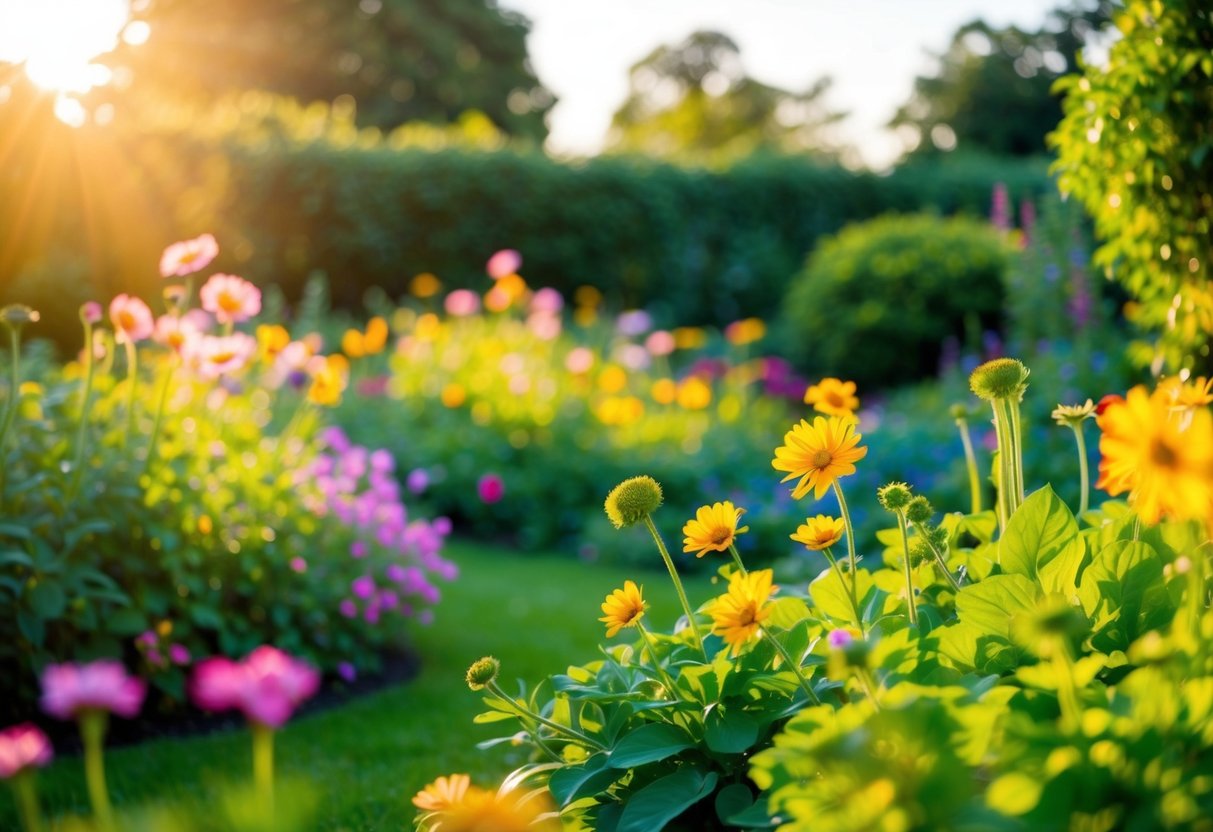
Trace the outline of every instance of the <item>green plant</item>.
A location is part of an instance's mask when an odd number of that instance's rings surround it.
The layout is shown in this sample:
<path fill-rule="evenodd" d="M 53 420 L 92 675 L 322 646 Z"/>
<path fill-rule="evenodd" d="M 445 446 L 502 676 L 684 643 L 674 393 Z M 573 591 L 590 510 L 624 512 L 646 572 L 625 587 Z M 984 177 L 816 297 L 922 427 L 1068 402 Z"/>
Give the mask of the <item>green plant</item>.
<path fill-rule="evenodd" d="M 838 375 L 845 371 L 862 387 L 891 387 L 933 375 L 940 365 L 941 345 L 948 337 L 972 341 L 985 329 L 998 329 L 1003 299 L 1003 278 L 1011 255 L 1007 246 L 990 227 L 971 219 L 918 216 L 890 216 L 849 227 L 820 244 L 788 288 L 778 326 L 787 356 L 813 375 Z"/>

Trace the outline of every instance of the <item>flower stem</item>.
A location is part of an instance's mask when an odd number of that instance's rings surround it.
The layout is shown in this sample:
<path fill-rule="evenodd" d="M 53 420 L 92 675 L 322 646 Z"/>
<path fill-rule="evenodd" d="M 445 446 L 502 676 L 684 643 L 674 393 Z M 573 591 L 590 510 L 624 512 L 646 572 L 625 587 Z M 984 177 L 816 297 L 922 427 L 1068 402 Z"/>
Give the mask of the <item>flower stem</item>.
<path fill-rule="evenodd" d="M 638 619 L 636 625 L 647 648 L 655 669 L 661 678 L 663 684 L 670 695 L 674 694 L 674 683 L 663 666 L 661 665 L 656 652 L 654 643 L 651 635 Z"/>
<path fill-rule="evenodd" d="M 104 769 L 103 748 L 104 737 L 107 729 L 108 715 L 105 711 L 89 709 L 82 712 L 79 717 L 79 725 L 82 741 L 87 790 L 98 827 L 103 832 L 113 832 L 114 828 L 112 807 L 109 798 Z"/>
<path fill-rule="evenodd" d="M 41 812 L 37 796 L 32 771 L 23 771 L 15 776 L 11 782 L 23 828 L 25 832 L 40 832 L 44 829 Z"/>
<path fill-rule="evenodd" d="M 3 472 L 7 469 L 7 465 L 1 464 L 8 434 L 14 420 L 19 405 L 20 393 L 20 374 L 19 370 L 20 356 L 20 338 L 18 328 L 14 326 L 9 326 L 11 359 L 10 366 L 11 375 L 10 380 L 9 398 L 0 427 L 0 492 L 2 492 L 3 480 Z"/>
<path fill-rule="evenodd" d="M 1002 400 L 996 399 L 991 401 L 993 420 L 998 448 L 997 497 L 997 512 L 1000 530 L 1004 531 L 1013 511 L 1011 494 L 1014 488 L 1014 478 L 1010 471 L 1010 459 L 1013 454 L 1011 446 L 1010 429 L 1007 416 L 1002 407 Z"/>
<path fill-rule="evenodd" d="M 848 548 L 848 557 L 851 572 L 853 576 L 857 573 L 857 560 L 853 528 L 849 510 L 841 488 L 835 478 L 832 484 L 839 506 L 841 516 L 844 522 Z"/>
<path fill-rule="evenodd" d="M 940 570 L 947 579 L 954 590 L 958 591 L 960 587 L 959 583 L 952 574 L 941 551 L 936 547 L 927 533 L 927 529 L 920 524 L 914 524 L 915 529 L 931 551 Z"/>
<path fill-rule="evenodd" d="M 172 380 L 176 368 L 175 359 L 170 358 L 170 363 L 162 383 L 152 432 L 149 442 L 143 470 L 144 475 L 149 473 L 156 454 L 158 438 L 160 433 Z"/>
<path fill-rule="evenodd" d="M 137 387 L 137 350 L 133 341 L 128 336 L 124 341 L 127 358 L 127 381 L 128 385 L 127 398 L 127 420 L 126 429 L 123 435 L 121 447 L 125 450 L 128 445 L 130 436 L 134 431 Z"/>
<path fill-rule="evenodd" d="M 1014 452 L 1010 460 L 1011 468 L 1014 476 L 1015 486 L 1013 493 L 1014 505 L 1016 509 L 1025 501 L 1025 484 L 1023 470 L 1023 438 L 1021 420 L 1021 411 L 1019 405 L 1018 396 L 1005 399 L 1005 405 L 1009 415 L 1011 437 Z"/>
<path fill-rule="evenodd" d="M 907 601 L 910 624 L 917 627 L 918 619 L 914 594 L 912 563 L 908 536 L 907 523 L 904 511 L 898 510 L 896 514 L 903 544 L 905 573 L 907 593 Z"/>
<path fill-rule="evenodd" d="M 81 396 L 75 453 L 72 469 L 72 476 L 67 491 L 67 501 L 71 500 L 78 490 L 82 477 L 91 404 L 91 398 L 95 375 L 95 360 L 93 346 L 93 332 L 91 323 L 84 323 L 84 348 L 83 355 L 85 378 Z"/>
<path fill-rule="evenodd" d="M 956 423 L 958 427 L 964 451 L 968 473 L 971 499 L 971 513 L 976 514 L 982 511 L 982 491 L 976 458 L 967 421 L 963 419 L 957 419 Z"/>
<path fill-rule="evenodd" d="M 1081 491 L 1078 515 L 1080 519 L 1087 512 L 1089 503 L 1089 468 L 1084 437 L 1082 427 L 1082 421 L 1071 423 L 1076 440 L 1080 471 L 1080 485 Z"/>
<path fill-rule="evenodd" d="M 685 590 L 669 553 L 650 515 L 645 515 L 644 519 L 645 523 L 656 543 L 673 582 L 696 642 L 701 652 L 706 657 L 706 651 L 703 644 L 703 639 L 690 606 Z"/>
<path fill-rule="evenodd" d="M 561 725 L 521 705 L 511 696 L 504 691 L 495 681 L 491 681 L 485 686 L 501 699 L 509 703 L 519 715 L 526 719 L 530 719 L 572 739 L 600 751 L 607 750 L 603 744 L 579 731 L 568 726 Z"/>
<path fill-rule="evenodd" d="M 741 574 L 746 576 L 747 572 L 743 564 L 735 544 L 730 543 L 729 547 L 734 563 Z"/>
<path fill-rule="evenodd" d="M 766 627 L 760 627 L 763 634 L 770 642 L 787 665 L 792 669 L 801 687 L 805 692 L 809 700 L 816 705 L 821 705 L 820 699 L 813 690 L 803 672 L 799 662 L 793 659 L 786 649 Z"/>
<path fill-rule="evenodd" d="M 275 813 L 274 800 L 274 775 L 273 752 L 274 729 L 261 723 L 251 723 L 254 786 L 264 819 L 271 823 Z"/>
<path fill-rule="evenodd" d="M 846 590 L 852 608 L 855 624 L 863 637 L 864 631 L 864 624 L 858 603 L 857 594 L 857 575 L 852 574 L 852 579 L 849 583 L 844 576 L 841 568 L 828 546 L 827 547 L 822 550 L 823 555 L 827 558 L 839 580 Z"/>
<path fill-rule="evenodd" d="M 877 711 L 881 710 L 879 699 L 876 694 L 876 690 L 871 678 L 870 673 L 866 668 L 861 668 L 856 671 L 856 677 L 859 682 L 861 687 Z"/>

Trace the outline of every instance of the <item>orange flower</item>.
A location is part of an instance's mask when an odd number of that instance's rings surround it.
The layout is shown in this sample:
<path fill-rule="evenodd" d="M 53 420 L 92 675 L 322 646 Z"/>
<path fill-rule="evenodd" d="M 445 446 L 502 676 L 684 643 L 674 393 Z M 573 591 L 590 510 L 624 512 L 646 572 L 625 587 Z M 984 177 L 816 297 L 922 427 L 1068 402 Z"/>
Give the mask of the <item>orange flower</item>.
<path fill-rule="evenodd" d="M 779 587 L 772 585 L 773 571 L 768 569 L 747 573 L 735 572 L 731 575 L 727 592 L 716 599 L 707 610 L 713 620 L 713 634 L 720 635 L 731 648 L 731 655 L 735 656 L 749 639 L 759 630 L 762 621 L 768 617 L 770 612 L 766 605 L 770 597 Z"/>
<path fill-rule="evenodd" d="M 684 552 L 695 552 L 697 558 L 701 558 L 709 551 L 723 552 L 733 545 L 736 535 L 748 531 L 748 526 L 736 528 L 744 509 L 735 507 L 730 501 L 724 501 L 701 507 L 697 510 L 696 517 L 685 524 L 683 528 L 684 540 Z"/>
<path fill-rule="evenodd" d="M 854 432 L 855 422 L 850 418 L 834 416 L 828 418 L 818 416 L 811 425 L 803 419 L 784 436 L 784 445 L 776 449 L 772 466 L 777 470 L 789 472 L 782 482 L 800 478 L 792 493 L 793 499 L 799 499 L 813 489 L 818 500 L 837 478 L 855 473 L 854 463 L 866 455 L 868 448 L 857 445 L 862 436 Z"/>
<path fill-rule="evenodd" d="M 859 400 L 856 395 L 856 384 L 851 381 L 844 382 L 837 378 L 829 377 L 821 380 L 818 384 L 808 387 L 804 396 L 804 403 L 812 405 L 818 412 L 834 416 L 849 416 L 859 408 Z"/>
<path fill-rule="evenodd" d="M 800 525 L 795 534 L 790 535 L 791 539 L 804 545 L 810 550 L 819 551 L 832 546 L 839 542 L 844 535 L 845 527 L 843 520 L 825 515 L 818 515 L 813 518 L 806 518 L 805 523 Z"/>

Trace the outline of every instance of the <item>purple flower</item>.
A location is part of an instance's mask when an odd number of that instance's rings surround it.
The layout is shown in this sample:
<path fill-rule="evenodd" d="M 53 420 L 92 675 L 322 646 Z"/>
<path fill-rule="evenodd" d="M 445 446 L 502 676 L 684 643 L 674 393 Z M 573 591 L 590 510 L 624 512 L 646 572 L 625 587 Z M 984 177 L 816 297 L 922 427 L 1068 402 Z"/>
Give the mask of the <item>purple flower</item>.
<path fill-rule="evenodd" d="M 844 649 L 854 641 L 854 637 L 852 633 L 844 629 L 835 629 L 830 632 L 827 637 L 828 644 L 832 649 L 839 650 Z"/>
<path fill-rule="evenodd" d="M 387 566 L 385 570 L 385 574 L 388 579 L 397 583 L 401 583 L 405 581 L 407 577 L 407 572 L 401 565 L 393 563 Z"/>
<path fill-rule="evenodd" d="M 348 683 L 352 683 L 356 679 L 357 673 L 355 666 L 351 662 L 343 661 L 338 664 L 336 669 L 339 676 Z"/>
<path fill-rule="evenodd" d="M 0 731 L 0 779 L 10 779 L 27 768 L 44 766 L 52 760 L 53 753 L 51 745 L 45 734 L 36 726 L 31 723 L 22 723 Z"/>
<path fill-rule="evenodd" d="M 358 613 L 357 606 L 352 599 L 343 599 L 339 605 L 339 611 L 341 615 L 347 618 L 355 618 Z"/>
<path fill-rule="evenodd" d="M 394 459 L 389 451 L 385 449 L 377 449 L 370 454 L 370 463 L 372 470 L 382 473 L 391 473 L 394 469 Z"/>
<path fill-rule="evenodd" d="M 141 708 L 146 692 L 145 683 L 139 678 L 128 675 L 122 663 L 112 660 L 102 660 L 87 664 L 55 664 L 47 666 L 41 677 L 42 692 L 41 707 L 48 714 L 60 719 L 73 719 L 86 710 L 108 711 L 127 718 L 135 716 Z"/>
<path fill-rule="evenodd" d="M 374 581 L 370 576 L 365 575 L 357 578 L 352 582 L 351 587 L 353 594 L 357 597 L 364 600 L 371 598 L 375 593 L 376 589 Z"/>
<path fill-rule="evenodd" d="M 366 543 L 361 540 L 355 540 L 350 547 L 350 555 L 355 558 L 362 558 L 366 556 L 368 551 Z"/>
<path fill-rule="evenodd" d="M 621 334 L 628 337 L 634 337 L 645 334 L 652 329 L 653 321 L 649 313 L 643 310 L 630 310 L 619 315 L 616 322 L 617 331 Z"/>
<path fill-rule="evenodd" d="M 413 494 L 419 494 L 425 491 L 428 487 L 430 480 L 428 472 L 422 468 L 416 468 L 409 472 L 406 479 L 406 486 Z"/>
<path fill-rule="evenodd" d="M 191 655 L 189 650 L 183 644 L 175 643 L 169 646 L 169 658 L 172 663 L 179 666 L 183 666 L 189 664 L 191 660 Z"/>

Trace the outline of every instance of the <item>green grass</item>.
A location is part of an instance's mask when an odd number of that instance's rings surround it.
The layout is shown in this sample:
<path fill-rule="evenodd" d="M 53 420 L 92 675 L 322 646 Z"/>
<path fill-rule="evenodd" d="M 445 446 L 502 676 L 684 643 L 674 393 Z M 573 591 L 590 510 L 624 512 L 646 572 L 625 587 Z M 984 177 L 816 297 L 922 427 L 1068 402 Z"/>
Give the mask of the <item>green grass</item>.
<path fill-rule="evenodd" d="M 411 829 L 411 796 L 438 775 L 467 771 L 479 785 L 494 786 L 506 772 L 525 761 L 519 750 L 507 745 L 479 752 L 475 743 L 507 732 L 514 724 L 475 725 L 472 721 L 480 700 L 462 681 L 468 664 L 488 653 L 502 660 L 501 682 L 510 690 L 518 677 L 533 685 L 547 675 L 595 658 L 604 630 L 596 620 L 603 597 L 630 577 L 643 584 L 653 627 L 668 628 L 681 610 L 665 571 L 639 575 L 616 566 L 580 563 L 566 556 L 520 554 L 456 541 L 446 551 L 461 568 L 460 579 L 446 587 L 433 626 L 416 631 L 415 645 L 423 666 L 412 681 L 290 723 L 276 740 L 276 771 L 281 780 L 307 779 L 309 796 L 316 801 L 314 829 L 335 832 Z M 205 820 L 204 828 L 222 829 L 215 798 L 228 785 L 243 785 L 252 770 L 247 732 L 233 731 L 184 740 L 156 741 L 116 750 L 107 755 L 107 774 L 116 809 L 160 803 Z M 88 806 L 79 757 L 59 759 L 39 777 L 43 800 L 53 815 L 87 814 Z M 692 603 L 698 605 L 712 593 L 705 576 L 687 583 Z M 0 796 L 0 829 L 17 828 L 10 799 Z M 632 530 L 638 546 L 653 546 L 642 531 Z"/>

